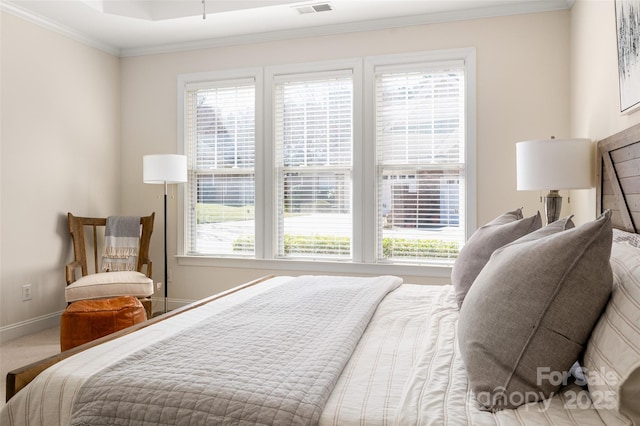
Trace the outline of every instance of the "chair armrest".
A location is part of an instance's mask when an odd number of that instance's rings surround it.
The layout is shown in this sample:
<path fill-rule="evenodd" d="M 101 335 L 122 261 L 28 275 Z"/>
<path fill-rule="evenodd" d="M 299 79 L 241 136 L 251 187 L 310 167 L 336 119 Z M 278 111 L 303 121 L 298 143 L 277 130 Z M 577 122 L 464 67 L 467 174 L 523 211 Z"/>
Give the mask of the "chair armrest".
<path fill-rule="evenodd" d="M 80 261 L 74 261 L 72 262 L 67 264 L 65 268 L 66 274 L 66 278 L 67 286 L 75 281 L 76 281 L 76 270 L 77 268 L 81 268 L 81 264 Z"/>

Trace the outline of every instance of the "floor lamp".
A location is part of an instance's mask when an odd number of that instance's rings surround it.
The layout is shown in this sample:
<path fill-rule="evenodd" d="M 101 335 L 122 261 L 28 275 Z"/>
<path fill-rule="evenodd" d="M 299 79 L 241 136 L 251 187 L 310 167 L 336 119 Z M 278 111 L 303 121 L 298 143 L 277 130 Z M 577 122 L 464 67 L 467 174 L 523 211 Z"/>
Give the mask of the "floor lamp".
<path fill-rule="evenodd" d="M 147 155 L 143 156 L 143 182 L 149 184 L 164 184 L 164 312 L 168 312 L 168 278 L 167 245 L 167 188 L 169 184 L 174 184 L 187 182 L 187 163 L 186 156 L 173 154 L 162 154 L 160 155 Z"/>

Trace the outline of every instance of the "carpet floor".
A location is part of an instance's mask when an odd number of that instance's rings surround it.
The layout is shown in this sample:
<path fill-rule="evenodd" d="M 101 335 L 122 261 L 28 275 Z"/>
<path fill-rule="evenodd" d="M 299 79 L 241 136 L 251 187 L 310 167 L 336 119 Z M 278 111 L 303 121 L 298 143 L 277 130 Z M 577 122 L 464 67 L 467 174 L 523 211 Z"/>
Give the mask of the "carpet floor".
<path fill-rule="evenodd" d="M 1 376 L 0 385 L 0 407 L 5 406 L 6 392 L 6 376 L 9 371 L 56 354 L 60 352 L 60 330 L 58 326 L 35 333 L 11 340 L 0 344 L 0 372 Z"/>

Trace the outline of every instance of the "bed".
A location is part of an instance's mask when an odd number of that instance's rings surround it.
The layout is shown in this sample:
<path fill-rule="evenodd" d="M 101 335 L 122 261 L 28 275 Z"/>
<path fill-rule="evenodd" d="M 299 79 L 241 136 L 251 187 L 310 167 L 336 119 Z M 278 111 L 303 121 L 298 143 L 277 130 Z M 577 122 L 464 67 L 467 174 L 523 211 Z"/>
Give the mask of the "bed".
<path fill-rule="evenodd" d="M 536 217 L 507 219 L 506 224 L 527 225 L 523 236 L 495 250 L 476 276 L 461 303 L 460 285 L 431 286 L 402 283 L 397 277 L 266 277 L 86 345 L 11 373 L 8 378 L 8 403 L 0 412 L 0 425 L 175 424 L 468 425 L 567 425 L 640 424 L 637 407 L 640 396 L 640 242 L 633 221 L 640 213 L 640 203 L 634 202 L 634 173 L 640 176 L 635 144 L 640 147 L 640 124 L 598 143 L 598 208 L 603 214 L 593 222 L 573 229 L 567 217 L 551 228 L 536 225 Z M 608 247 L 599 246 L 597 256 L 606 253 L 606 267 L 587 257 L 583 270 L 593 269 L 586 278 L 578 274 L 570 294 L 556 291 L 560 307 L 578 304 L 581 310 L 557 309 L 565 326 L 578 317 L 577 326 L 589 322 L 589 312 L 598 312 L 581 337 L 571 337 L 571 330 L 553 334 L 572 341 L 584 340 L 579 346 L 568 345 L 569 368 L 556 378 L 554 367 L 536 371 L 554 387 L 533 400 L 516 379 L 527 372 L 511 371 L 507 387 L 516 386 L 510 395 L 524 397 L 508 408 L 483 402 L 481 384 L 503 374 L 484 362 L 497 360 L 476 336 L 488 328 L 473 306 L 505 296 L 504 287 L 490 298 L 496 270 L 503 271 L 500 262 L 517 265 L 522 251 L 539 250 L 541 242 L 560 241 L 567 235 L 589 235 L 589 242 L 569 245 L 583 247 L 588 245 L 595 228 Z M 548 343 L 534 353 L 546 357 L 542 367 L 556 361 L 565 342 Z M 587 278 L 602 282 L 593 296 L 580 298 Z M 527 293 L 524 304 L 512 306 L 516 311 L 528 308 L 537 295 Z M 516 334 L 520 311 L 503 327 Z M 516 344 L 516 338 L 493 346 L 505 351 Z M 519 368 L 528 362 L 525 350 L 518 357 Z M 466 266 L 453 280 L 468 275 Z M 553 307 L 545 306 L 541 316 L 553 311 Z M 543 320 L 538 330 L 551 328 Z"/>

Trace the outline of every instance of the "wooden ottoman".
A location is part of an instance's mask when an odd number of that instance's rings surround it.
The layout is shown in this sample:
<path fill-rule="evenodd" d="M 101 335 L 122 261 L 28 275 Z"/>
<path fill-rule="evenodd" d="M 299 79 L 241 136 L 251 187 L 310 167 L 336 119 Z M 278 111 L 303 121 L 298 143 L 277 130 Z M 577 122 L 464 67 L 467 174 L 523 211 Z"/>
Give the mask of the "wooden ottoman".
<path fill-rule="evenodd" d="M 131 296 L 124 296 L 111 298 L 74 301 L 68 306 L 61 317 L 60 336 L 61 351 L 64 351 L 141 322 L 147 320 L 146 311 L 138 298 Z"/>

